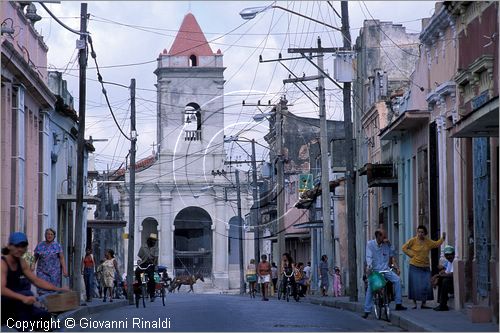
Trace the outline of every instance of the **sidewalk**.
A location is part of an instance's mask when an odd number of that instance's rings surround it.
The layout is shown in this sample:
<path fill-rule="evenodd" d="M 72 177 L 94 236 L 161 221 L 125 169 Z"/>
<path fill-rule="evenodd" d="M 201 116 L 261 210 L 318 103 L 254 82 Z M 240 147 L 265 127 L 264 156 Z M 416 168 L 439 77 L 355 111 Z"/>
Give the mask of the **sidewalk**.
<path fill-rule="evenodd" d="M 92 302 L 84 302 L 76 309 L 59 314 L 56 319 L 63 323 L 68 318 L 72 318 L 78 320 L 84 317 L 88 317 L 89 315 L 103 311 L 105 311 L 128 305 L 128 300 L 122 299 L 114 299 L 113 302 L 103 302 L 101 298 L 97 299 L 94 298 Z M 16 329 L 5 326 L 0 326 L 0 332 L 17 332 Z M 53 331 L 65 331 L 64 325 L 61 323 L 61 329 L 56 329 Z"/>
<path fill-rule="evenodd" d="M 443 312 L 440 312 L 429 309 L 424 310 L 420 309 L 412 309 L 413 303 L 405 298 L 403 298 L 403 303 L 408 309 L 404 311 L 391 311 L 391 323 L 407 331 L 427 331 L 450 332 L 499 332 L 499 326 L 495 323 L 472 323 L 465 313 L 466 312 L 452 310 Z M 300 302 L 309 302 L 313 304 L 338 308 L 359 313 L 360 320 L 376 320 L 373 311 L 367 319 L 361 317 L 364 312 L 364 295 L 358 297 L 358 302 L 350 302 L 348 297 L 334 297 L 330 296 L 324 297 L 313 295 L 308 295 L 301 299 Z M 394 303 L 391 303 L 391 310 L 394 310 Z M 429 306 L 435 303 L 429 302 Z"/>

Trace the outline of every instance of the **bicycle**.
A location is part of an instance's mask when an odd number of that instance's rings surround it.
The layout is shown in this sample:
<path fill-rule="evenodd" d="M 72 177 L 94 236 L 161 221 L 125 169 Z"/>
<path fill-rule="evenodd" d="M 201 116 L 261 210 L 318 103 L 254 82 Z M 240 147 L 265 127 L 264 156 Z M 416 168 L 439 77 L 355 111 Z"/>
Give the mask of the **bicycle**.
<path fill-rule="evenodd" d="M 382 277 L 385 281 L 385 286 L 377 290 L 372 292 L 373 298 L 373 304 L 375 315 L 378 320 L 381 320 L 383 313 L 387 321 L 390 322 L 391 311 L 389 306 L 390 302 L 390 298 L 388 297 L 389 293 L 389 288 L 392 288 L 392 283 L 388 282 L 383 275 L 383 273 L 387 273 L 393 270 L 385 270 L 377 272 L 381 273 Z"/>
<path fill-rule="evenodd" d="M 278 293 L 278 300 L 280 300 L 282 295 L 284 300 L 286 299 L 287 302 L 289 302 L 290 297 L 293 293 L 292 279 L 294 279 L 294 273 L 292 270 L 289 276 L 285 273 L 287 272 L 283 272 L 283 278 L 281 279 L 279 288 Z M 293 295 L 293 296 L 296 302 L 298 302 L 300 298 L 297 292 Z M 284 294 L 283 291 L 283 281 L 286 276 L 287 280 L 286 284 L 284 288 Z"/>
<path fill-rule="evenodd" d="M 140 299 L 142 298 L 143 307 L 146 308 L 146 298 L 150 297 L 148 292 L 147 287 L 149 280 L 149 276 L 145 272 L 154 264 L 150 264 L 144 268 L 139 266 L 136 268 L 141 271 L 142 271 L 141 276 L 141 283 L 137 282 L 134 283 L 134 290 L 136 305 L 137 309 L 139 307 Z M 166 290 L 165 292 L 166 286 L 166 282 L 160 278 L 159 272 L 157 269 L 154 273 L 155 277 L 155 293 L 154 297 L 160 297 L 162 300 L 162 305 L 165 306 Z"/>

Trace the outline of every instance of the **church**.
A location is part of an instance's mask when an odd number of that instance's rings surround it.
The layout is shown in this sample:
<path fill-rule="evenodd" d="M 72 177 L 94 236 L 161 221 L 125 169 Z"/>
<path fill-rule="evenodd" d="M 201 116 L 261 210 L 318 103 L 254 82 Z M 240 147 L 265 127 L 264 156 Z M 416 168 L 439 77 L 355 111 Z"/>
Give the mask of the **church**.
<path fill-rule="evenodd" d="M 213 52 L 194 16 L 189 12 L 184 18 L 172 46 L 159 54 L 157 68 L 154 72 L 157 78 L 157 139 L 158 145 L 156 156 L 146 161 L 139 161 L 136 172 L 134 250 L 136 254 L 151 233 L 158 235 L 159 265 L 166 265 L 170 275 L 201 273 L 205 279 L 205 284 L 217 290 L 236 289 L 240 287 L 239 230 L 241 226 L 235 207 L 236 187 L 234 174 L 225 170 L 224 127 L 224 75 L 223 56 L 221 51 Z M 250 233 L 244 233 L 244 266 L 253 256 L 253 242 Z M 242 195 L 241 204 L 243 216 L 247 213 L 252 202 Z M 122 192 L 122 204 L 124 219 L 128 221 L 127 194 Z M 128 171 L 125 177 L 129 179 Z"/>

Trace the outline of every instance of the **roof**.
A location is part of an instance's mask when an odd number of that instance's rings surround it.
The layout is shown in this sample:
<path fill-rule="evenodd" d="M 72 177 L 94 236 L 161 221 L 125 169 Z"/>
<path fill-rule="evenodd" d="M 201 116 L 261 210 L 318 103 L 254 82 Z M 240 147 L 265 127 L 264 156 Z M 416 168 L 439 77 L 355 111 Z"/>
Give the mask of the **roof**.
<path fill-rule="evenodd" d="M 156 156 L 155 155 L 151 155 L 147 157 L 136 162 L 135 167 L 136 165 L 136 172 L 139 172 L 144 170 L 148 168 L 153 165 L 156 160 Z M 113 173 L 114 176 L 122 176 L 125 174 L 126 170 L 125 168 L 120 168 Z"/>
<path fill-rule="evenodd" d="M 188 13 L 184 18 L 180 28 L 170 50 L 169 54 L 175 56 L 180 55 L 189 56 L 193 55 L 200 56 L 210 56 L 214 54 L 211 49 L 206 38 L 193 14 Z"/>

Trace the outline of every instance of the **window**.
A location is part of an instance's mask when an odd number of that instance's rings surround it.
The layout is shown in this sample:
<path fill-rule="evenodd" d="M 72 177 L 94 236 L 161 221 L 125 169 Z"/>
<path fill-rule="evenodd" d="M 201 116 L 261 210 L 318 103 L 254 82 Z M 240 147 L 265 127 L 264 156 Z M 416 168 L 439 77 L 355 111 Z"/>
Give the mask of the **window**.
<path fill-rule="evenodd" d="M 183 116 L 184 118 L 185 141 L 201 141 L 201 111 L 199 106 L 195 103 L 190 103 L 185 107 Z"/>
<path fill-rule="evenodd" d="M 191 55 L 189 58 L 189 67 L 196 67 L 198 65 L 197 62 L 197 57 L 195 55 Z"/>

